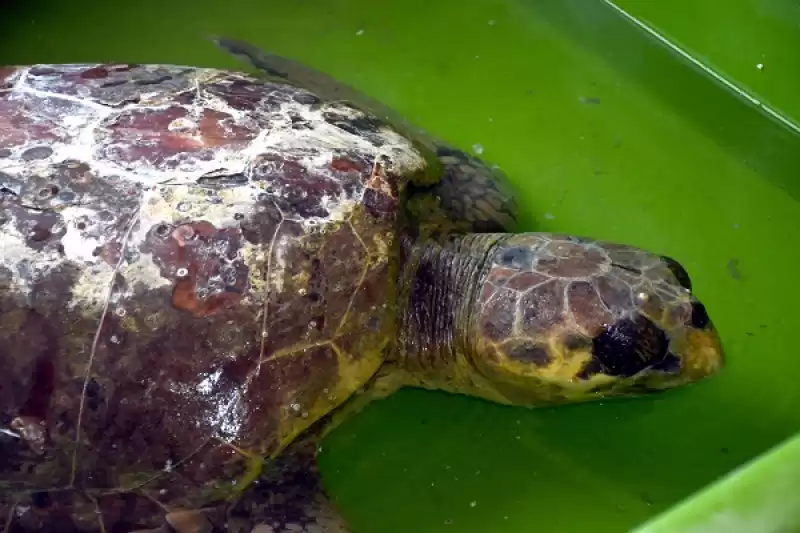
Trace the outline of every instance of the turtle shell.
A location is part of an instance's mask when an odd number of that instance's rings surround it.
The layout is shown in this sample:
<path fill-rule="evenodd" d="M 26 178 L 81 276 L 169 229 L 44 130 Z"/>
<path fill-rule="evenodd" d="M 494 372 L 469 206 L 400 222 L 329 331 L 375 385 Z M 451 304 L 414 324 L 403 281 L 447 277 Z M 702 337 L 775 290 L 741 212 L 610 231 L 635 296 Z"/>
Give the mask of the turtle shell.
<path fill-rule="evenodd" d="M 248 457 L 273 456 L 367 381 L 382 362 L 382 349 L 395 338 L 395 284 L 403 193 L 408 182 L 426 173 L 426 158 L 405 138 L 372 117 L 341 103 L 325 102 L 306 90 L 220 70 L 162 65 L 74 64 L 0 69 L 0 506 L 1 513 L 14 511 L 31 530 L 45 513 L 66 505 L 75 519 L 94 522 L 98 504 L 108 527 L 121 512 L 113 494 L 132 490 L 165 507 L 196 506 L 229 491 L 248 474 Z M 67 494 L 81 488 L 85 513 Z"/>

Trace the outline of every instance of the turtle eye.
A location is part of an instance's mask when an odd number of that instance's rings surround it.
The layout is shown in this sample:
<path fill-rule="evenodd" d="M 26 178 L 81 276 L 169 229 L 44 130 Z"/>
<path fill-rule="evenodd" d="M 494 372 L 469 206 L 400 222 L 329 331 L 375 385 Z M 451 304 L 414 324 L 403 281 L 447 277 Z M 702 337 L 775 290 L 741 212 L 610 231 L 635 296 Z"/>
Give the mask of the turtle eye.
<path fill-rule="evenodd" d="M 664 332 L 650 320 L 640 315 L 632 319 L 628 318 L 619 321 L 608 327 L 593 339 L 593 354 L 608 375 L 624 377 L 630 377 L 651 366 L 656 362 L 661 361 L 667 353 L 668 341 Z"/>

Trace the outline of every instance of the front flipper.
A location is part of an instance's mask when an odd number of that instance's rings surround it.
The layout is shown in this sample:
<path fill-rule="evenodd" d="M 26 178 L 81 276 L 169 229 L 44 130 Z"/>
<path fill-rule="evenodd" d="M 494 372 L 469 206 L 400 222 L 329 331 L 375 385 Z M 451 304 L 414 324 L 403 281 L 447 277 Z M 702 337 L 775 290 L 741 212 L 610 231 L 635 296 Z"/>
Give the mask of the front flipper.
<path fill-rule="evenodd" d="M 365 407 L 375 401 L 384 399 L 400 389 L 413 384 L 407 375 L 393 366 L 385 364 L 360 391 L 355 394 L 342 405 L 319 422 L 319 438 L 323 439 L 348 419 L 362 411 Z"/>
<path fill-rule="evenodd" d="M 390 121 L 396 127 L 405 134 L 410 134 L 411 130 L 416 128 L 403 117 L 389 107 L 331 76 L 310 67 L 298 61 L 270 53 L 244 41 L 219 36 L 215 36 L 210 40 L 221 49 L 264 73 L 270 79 L 306 89 L 324 100 L 333 101 L 345 101 L 362 111 Z"/>
<path fill-rule="evenodd" d="M 253 460 L 252 476 L 243 489 L 229 500 L 222 500 L 204 509 L 163 509 L 164 523 L 154 529 L 141 529 L 130 533 L 352 533 L 351 529 L 327 496 L 322 484 L 316 458 L 323 423 L 315 426 L 291 444 L 277 457 L 271 460 Z"/>
<path fill-rule="evenodd" d="M 480 159 L 452 147 L 423 129 L 411 123 L 395 110 L 338 80 L 297 61 L 267 52 L 243 41 L 222 37 L 215 37 L 211 40 L 220 48 L 266 74 L 268 78 L 304 88 L 326 100 L 345 101 L 362 111 L 386 120 L 403 135 L 407 136 L 436 156 L 443 170 L 441 182 L 430 187 L 418 188 L 416 196 L 422 195 L 434 200 L 437 206 L 432 212 L 427 198 L 416 216 L 418 223 L 438 226 L 444 233 L 456 231 L 493 232 L 508 232 L 516 229 L 518 211 L 511 184 L 500 170 L 487 164 Z"/>
<path fill-rule="evenodd" d="M 456 232 L 514 232 L 517 228 L 518 207 L 515 199 L 514 190 L 504 173 L 495 167 L 491 167 L 481 160 L 454 148 L 439 144 L 435 150 L 443 172 L 439 183 L 429 187 L 412 187 L 412 202 L 409 208 L 414 209 L 413 204 L 424 205 L 429 204 L 432 199 L 438 205 L 442 212 L 426 207 L 418 208 L 415 216 L 420 225 L 427 223 L 442 229 L 445 234 Z M 440 216 L 444 216 L 446 220 L 442 221 Z"/>
<path fill-rule="evenodd" d="M 319 442 L 317 436 L 309 436 L 293 443 L 275 460 L 265 465 L 264 470 L 259 478 L 241 494 L 228 510 L 223 531 L 230 533 L 351 533 L 351 529 L 327 496 L 323 487 L 317 465 L 316 456 Z"/>

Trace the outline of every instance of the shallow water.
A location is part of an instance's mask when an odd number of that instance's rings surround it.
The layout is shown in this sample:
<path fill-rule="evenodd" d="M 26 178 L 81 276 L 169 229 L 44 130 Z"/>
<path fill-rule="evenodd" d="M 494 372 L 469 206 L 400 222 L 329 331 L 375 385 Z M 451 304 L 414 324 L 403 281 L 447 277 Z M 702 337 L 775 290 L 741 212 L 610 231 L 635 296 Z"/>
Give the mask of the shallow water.
<path fill-rule="evenodd" d="M 520 188 L 525 229 L 568 232 L 638 245 L 678 258 L 689 269 L 696 289 L 722 334 L 729 362 L 721 376 L 692 387 L 646 398 L 531 411 L 496 406 L 473 399 L 409 390 L 371 407 L 336 431 L 326 442 L 321 460 L 328 487 L 357 532 L 619 532 L 631 528 L 800 429 L 800 364 L 797 266 L 800 258 L 796 226 L 800 218 L 800 139 L 655 42 L 601 2 L 541 0 L 404 1 L 326 0 L 261 1 L 151 0 L 114 4 L 78 0 L 42 1 L 4 13 L 0 26 L 0 63 L 105 61 L 166 62 L 240 68 L 203 39 L 208 34 L 231 35 L 300 59 L 341 78 L 406 114 L 410 119 L 464 148 L 481 144 L 484 157 L 500 165 Z"/>

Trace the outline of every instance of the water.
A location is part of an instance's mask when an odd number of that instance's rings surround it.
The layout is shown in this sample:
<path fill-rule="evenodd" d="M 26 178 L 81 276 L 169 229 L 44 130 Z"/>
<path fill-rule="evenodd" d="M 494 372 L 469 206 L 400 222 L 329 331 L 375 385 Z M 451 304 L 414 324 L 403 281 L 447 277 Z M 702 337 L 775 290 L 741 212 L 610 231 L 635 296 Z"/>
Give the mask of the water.
<path fill-rule="evenodd" d="M 500 165 L 520 187 L 525 229 L 564 231 L 634 244 L 674 256 L 685 264 L 722 335 L 730 362 L 722 375 L 700 385 L 649 398 L 534 411 L 500 407 L 473 399 L 409 390 L 371 407 L 336 431 L 323 446 L 322 465 L 327 485 L 358 533 L 431 532 L 622 532 L 665 509 L 725 472 L 800 429 L 798 339 L 800 292 L 796 274 L 800 256 L 796 228 L 800 219 L 799 140 L 619 17 L 601 2 L 541 0 L 406 1 L 326 0 L 259 1 L 155 0 L 109 4 L 81 0 L 40 2 L 5 13 L 0 25 L 0 63 L 98 61 L 172 62 L 239 68 L 239 64 L 203 40 L 207 34 L 231 35 L 300 59 L 345 80 L 464 149 L 479 145 L 485 158 Z"/>

